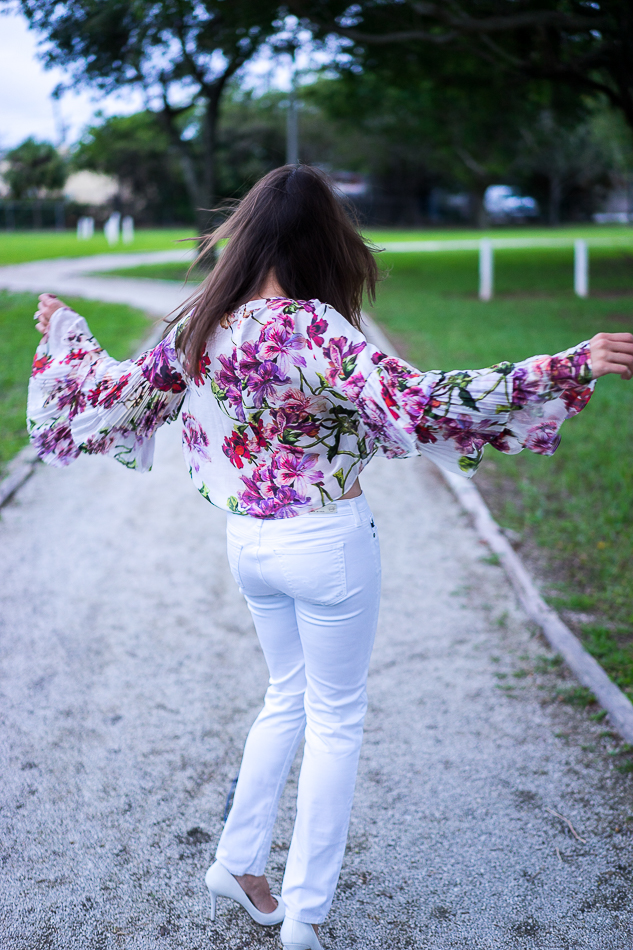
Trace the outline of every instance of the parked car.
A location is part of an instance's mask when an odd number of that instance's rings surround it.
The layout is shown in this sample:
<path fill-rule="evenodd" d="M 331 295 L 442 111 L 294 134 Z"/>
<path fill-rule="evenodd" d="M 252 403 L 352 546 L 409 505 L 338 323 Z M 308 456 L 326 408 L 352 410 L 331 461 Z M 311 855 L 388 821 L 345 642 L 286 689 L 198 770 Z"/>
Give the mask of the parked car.
<path fill-rule="evenodd" d="M 484 207 L 492 221 L 503 222 L 511 220 L 523 220 L 536 218 L 539 214 L 538 202 L 532 197 L 519 195 L 512 186 L 504 185 L 492 185 L 487 188 L 484 197 Z"/>

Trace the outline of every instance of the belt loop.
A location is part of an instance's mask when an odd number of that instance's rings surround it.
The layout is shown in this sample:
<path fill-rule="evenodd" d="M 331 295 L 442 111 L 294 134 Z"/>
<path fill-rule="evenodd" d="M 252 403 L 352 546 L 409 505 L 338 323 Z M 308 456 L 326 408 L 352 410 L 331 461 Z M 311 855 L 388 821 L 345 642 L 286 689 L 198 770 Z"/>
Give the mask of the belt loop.
<path fill-rule="evenodd" d="M 358 504 L 359 498 L 353 498 L 348 500 L 352 503 L 354 515 L 354 521 L 355 527 L 361 526 L 362 522 Z M 362 498 L 362 495 L 358 497 Z"/>

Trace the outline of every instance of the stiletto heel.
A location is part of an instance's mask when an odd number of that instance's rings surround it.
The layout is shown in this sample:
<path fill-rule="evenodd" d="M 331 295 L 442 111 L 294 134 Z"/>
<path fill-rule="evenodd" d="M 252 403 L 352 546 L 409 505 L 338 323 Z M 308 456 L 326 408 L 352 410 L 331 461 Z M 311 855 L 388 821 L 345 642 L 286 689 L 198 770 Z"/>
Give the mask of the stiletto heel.
<path fill-rule="evenodd" d="M 312 925 L 297 921 L 289 918 L 285 918 L 281 930 L 280 937 L 284 950 L 324 950 Z"/>
<path fill-rule="evenodd" d="M 264 926 L 270 926 L 281 923 L 285 914 L 285 908 L 280 895 L 272 895 L 277 901 L 277 908 L 272 912 L 267 914 L 258 910 L 238 883 L 232 874 L 217 861 L 207 870 L 205 881 L 211 897 L 211 920 L 215 919 L 217 897 L 220 896 L 235 900 L 243 907 L 256 922 Z"/>

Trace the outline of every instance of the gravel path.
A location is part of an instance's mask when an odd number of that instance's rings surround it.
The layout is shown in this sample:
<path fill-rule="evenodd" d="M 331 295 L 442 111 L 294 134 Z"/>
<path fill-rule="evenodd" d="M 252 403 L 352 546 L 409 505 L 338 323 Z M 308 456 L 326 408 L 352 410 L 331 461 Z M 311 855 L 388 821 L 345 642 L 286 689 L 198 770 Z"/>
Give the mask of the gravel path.
<path fill-rule="evenodd" d="M 3 879 L 0 891 L 1 950 L 91 950 L 165 948 L 273 948 L 277 934 L 258 927 L 226 901 L 215 923 L 210 922 L 203 876 L 220 832 L 225 796 L 238 767 L 244 736 L 261 703 L 267 679 L 250 618 L 230 575 L 224 552 L 224 516 L 191 489 L 180 452 L 178 426 L 159 432 L 155 470 L 142 477 L 102 458 L 83 458 L 65 471 L 41 467 L 2 513 L 0 532 L 2 767 L 0 798 Z M 583 713 L 552 700 L 561 678 L 540 639 L 529 628 L 500 569 L 493 564 L 435 470 L 425 461 L 374 461 L 362 479 L 380 531 L 384 566 L 383 604 L 369 684 L 370 706 L 347 856 L 332 912 L 321 933 L 327 950 L 578 948 L 632 950 L 633 779 L 614 770 L 613 739 Z M 297 765 L 282 803 L 269 869 L 272 883 L 279 885 L 291 830 Z M 570 820 L 581 841 L 553 811 Z"/>

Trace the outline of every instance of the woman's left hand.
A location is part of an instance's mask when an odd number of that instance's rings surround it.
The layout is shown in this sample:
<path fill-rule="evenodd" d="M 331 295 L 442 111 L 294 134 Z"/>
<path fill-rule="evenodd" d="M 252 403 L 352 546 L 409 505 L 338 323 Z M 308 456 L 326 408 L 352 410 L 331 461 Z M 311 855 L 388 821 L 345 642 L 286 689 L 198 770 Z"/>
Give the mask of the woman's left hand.
<path fill-rule="evenodd" d="M 590 341 L 590 350 L 593 379 L 599 378 L 604 375 L 612 373 L 620 375 L 623 380 L 630 380 L 633 376 L 633 333 L 606 333 L 602 332 L 595 335 Z"/>
<path fill-rule="evenodd" d="M 46 335 L 48 331 L 51 317 L 58 309 L 66 308 L 66 304 L 54 295 L 49 293 L 44 293 L 39 296 L 38 310 L 36 314 L 37 319 L 36 328 L 41 334 Z"/>

